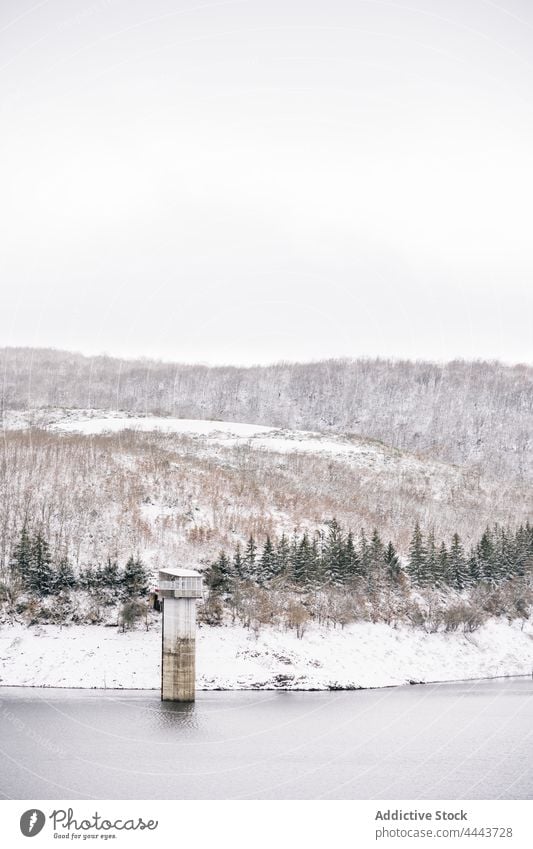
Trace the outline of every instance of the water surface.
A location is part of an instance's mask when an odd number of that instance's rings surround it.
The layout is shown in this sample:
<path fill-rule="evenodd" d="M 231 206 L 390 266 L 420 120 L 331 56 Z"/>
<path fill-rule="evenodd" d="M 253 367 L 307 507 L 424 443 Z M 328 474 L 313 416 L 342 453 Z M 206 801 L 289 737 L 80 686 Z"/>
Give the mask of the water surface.
<path fill-rule="evenodd" d="M 422 799 L 531 798 L 533 794 L 533 681 L 526 678 L 345 692 L 200 692 L 193 706 L 160 702 L 158 692 L 0 688 L 0 746 L 2 753 L 0 793 L 3 798 L 34 799 L 114 798 L 301 799 Z"/>

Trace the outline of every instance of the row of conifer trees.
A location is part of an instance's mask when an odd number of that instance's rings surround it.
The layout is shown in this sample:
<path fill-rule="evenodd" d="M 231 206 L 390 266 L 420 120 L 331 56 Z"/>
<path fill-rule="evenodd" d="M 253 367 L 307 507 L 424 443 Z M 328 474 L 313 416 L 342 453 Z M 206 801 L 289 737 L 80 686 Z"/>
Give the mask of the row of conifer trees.
<path fill-rule="evenodd" d="M 376 529 L 369 538 L 363 529 L 356 540 L 352 531 L 345 531 L 334 518 L 327 525 L 327 530 L 318 530 L 313 534 L 305 533 L 288 538 L 285 534 L 275 540 L 268 537 L 260 550 L 251 535 L 244 549 L 238 543 L 230 556 L 224 550 L 211 565 L 207 577 L 211 591 L 218 595 L 230 594 L 240 581 L 250 581 L 260 586 L 287 584 L 307 589 L 331 586 L 345 586 L 356 581 L 370 592 L 388 586 L 400 586 L 408 581 L 416 587 L 432 587 L 453 588 L 459 591 L 483 582 L 496 585 L 514 577 L 523 576 L 533 568 L 533 527 L 528 523 L 514 530 L 497 525 L 487 527 L 477 544 L 466 550 L 458 534 L 454 534 L 448 544 L 443 541 L 438 544 L 432 531 L 424 535 L 418 523 L 414 527 L 407 559 L 401 560 L 393 542 L 384 543 Z"/>
<path fill-rule="evenodd" d="M 417 523 L 414 528 L 407 558 L 401 560 L 392 541 L 384 544 L 377 529 L 368 537 L 363 529 L 356 539 L 351 531 L 345 531 L 334 518 L 322 529 L 312 533 L 293 534 L 290 538 L 283 534 L 277 539 L 267 537 L 262 547 L 250 536 L 244 550 L 238 543 L 230 556 L 224 550 L 211 565 L 206 575 L 211 591 L 218 595 L 230 594 L 240 581 L 249 581 L 259 586 L 288 585 L 309 589 L 331 586 L 340 587 L 357 582 L 370 592 L 386 587 L 397 587 L 409 581 L 416 587 L 449 587 L 460 591 L 482 582 L 496 585 L 515 577 L 521 577 L 533 571 L 533 527 L 529 522 L 514 530 L 498 525 L 486 528 L 479 541 L 467 551 L 456 533 L 449 542 L 437 544 L 433 532 L 424 534 Z M 12 579 L 19 582 L 23 590 L 40 595 L 58 594 L 62 591 L 80 589 L 96 595 L 102 594 L 119 599 L 144 596 L 148 591 L 149 573 L 139 556 L 130 556 L 123 569 L 111 558 L 104 566 L 82 568 L 77 575 L 66 555 L 54 561 L 47 541 L 39 530 L 32 533 L 24 526 L 13 552 L 10 565 Z"/>
<path fill-rule="evenodd" d="M 39 530 L 32 533 L 24 526 L 13 551 L 10 564 L 11 578 L 13 583 L 18 583 L 22 590 L 41 596 L 54 595 L 64 591 L 80 589 L 95 595 L 107 596 L 109 600 L 142 597 L 148 593 L 149 573 L 139 557 L 131 555 L 122 569 L 115 560 L 109 559 L 104 566 L 82 568 L 77 575 L 66 555 L 55 561 L 51 554 L 49 543 Z"/>

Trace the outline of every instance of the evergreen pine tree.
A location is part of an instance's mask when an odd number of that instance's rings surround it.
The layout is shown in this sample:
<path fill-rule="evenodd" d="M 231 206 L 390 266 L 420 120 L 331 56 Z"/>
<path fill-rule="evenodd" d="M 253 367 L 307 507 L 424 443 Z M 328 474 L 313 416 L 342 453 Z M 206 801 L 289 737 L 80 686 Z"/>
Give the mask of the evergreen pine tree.
<path fill-rule="evenodd" d="M 324 546 L 323 555 L 323 560 L 324 578 L 327 584 L 334 586 L 339 586 L 343 584 L 346 578 L 345 559 L 345 550 L 342 529 L 335 518 L 328 523 L 328 531 Z"/>
<path fill-rule="evenodd" d="M 276 561 L 275 550 L 269 535 L 267 536 L 257 567 L 257 577 L 259 585 L 263 585 L 269 582 L 275 577 L 276 571 Z"/>
<path fill-rule="evenodd" d="M 390 585 L 397 585 L 400 581 L 402 573 L 402 569 L 401 564 L 393 543 L 390 540 L 385 551 L 384 559 L 386 566 L 386 577 Z"/>
<path fill-rule="evenodd" d="M 87 592 L 92 593 L 95 588 L 95 575 L 94 570 L 92 566 L 89 566 L 84 569 L 80 569 L 79 581 L 79 585 L 81 589 Z"/>
<path fill-rule="evenodd" d="M 467 566 L 463 548 L 459 535 L 456 532 L 453 536 L 448 557 L 449 569 L 452 585 L 456 589 L 460 591 L 464 589 L 468 584 Z"/>
<path fill-rule="evenodd" d="M 28 588 L 40 595 L 47 595 L 54 591 L 55 578 L 49 546 L 47 542 L 39 530 L 33 538 L 31 544 L 31 553 L 30 576 Z"/>
<path fill-rule="evenodd" d="M 241 546 L 238 542 L 233 559 L 233 572 L 236 577 L 241 580 L 245 577 L 244 570 L 244 563 L 242 555 Z"/>
<path fill-rule="evenodd" d="M 126 599 L 145 596 L 148 592 L 148 582 L 149 576 L 147 571 L 139 557 L 130 556 L 126 564 L 122 579 L 122 596 Z"/>
<path fill-rule="evenodd" d="M 483 533 L 476 551 L 476 557 L 479 567 L 481 578 L 494 585 L 498 579 L 498 573 L 495 548 L 491 531 L 488 526 Z"/>
<path fill-rule="evenodd" d="M 310 544 L 307 577 L 309 588 L 317 589 L 320 585 L 322 581 L 322 565 L 319 540 L 321 538 L 315 533 Z"/>
<path fill-rule="evenodd" d="M 425 574 L 428 586 L 441 586 L 443 582 L 440 573 L 438 559 L 438 554 L 436 546 L 434 530 L 432 528 L 428 533 L 426 545 L 426 551 Z"/>
<path fill-rule="evenodd" d="M 60 559 L 55 576 L 54 588 L 54 592 L 58 592 L 75 589 L 77 585 L 77 581 L 71 563 L 66 555 Z"/>
<path fill-rule="evenodd" d="M 428 579 L 426 559 L 427 554 L 422 533 L 418 521 L 415 525 L 409 549 L 409 563 L 408 570 L 413 583 L 422 587 L 428 585 Z"/>
<path fill-rule="evenodd" d="M 118 565 L 116 560 L 112 560 L 109 557 L 105 566 L 102 571 L 102 581 L 105 586 L 112 590 L 116 590 L 119 586 L 121 582 L 121 578 Z"/>
<path fill-rule="evenodd" d="M 218 558 L 211 566 L 207 574 L 207 584 L 211 593 L 217 596 L 230 594 L 233 588 L 233 572 L 232 563 L 224 551 L 221 551 Z"/>
<path fill-rule="evenodd" d="M 105 571 L 99 563 L 94 572 L 94 589 L 96 593 L 100 596 L 106 595 L 105 591 L 106 587 L 105 576 Z"/>
<path fill-rule="evenodd" d="M 278 542 L 276 548 L 275 563 L 277 576 L 281 576 L 285 578 L 289 577 L 290 567 L 290 545 L 286 535 L 283 533 Z"/>
<path fill-rule="evenodd" d="M 483 574 L 480 562 L 477 555 L 476 549 L 472 548 L 469 553 L 466 566 L 466 581 L 467 585 L 474 586 L 482 580 Z"/>
<path fill-rule="evenodd" d="M 494 582 L 499 583 L 503 581 L 508 577 L 509 571 L 509 555 L 507 534 L 504 528 L 495 524 L 493 535 L 494 545 L 493 570 Z"/>
<path fill-rule="evenodd" d="M 517 530 L 516 529 L 513 550 L 514 548 L 514 567 L 513 572 L 518 577 L 524 577 L 526 570 L 526 565 L 529 559 L 529 535 L 526 528 L 521 524 Z"/>
<path fill-rule="evenodd" d="M 369 549 L 368 588 L 369 592 L 374 592 L 378 591 L 383 587 L 384 577 L 385 555 L 385 550 L 379 534 L 376 528 L 374 528 L 370 542 Z"/>
<path fill-rule="evenodd" d="M 323 586 L 326 582 L 326 573 L 324 553 L 325 543 L 325 534 L 323 529 L 319 529 L 314 532 L 312 544 L 313 578 L 313 583 L 315 588 Z"/>
<path fill-rule="evenodd" d="M 533 557 L 533 527 L 528 520 L 525 525 L 525 529 L 527 537 L 527 545 L 528 557 Z"/>
<path fill-rule="evenodd" d="M 287 573 L 287 580 L 291 583 L 295 581 L 295 575 L 298 569 L 298 559 L 299 540 L 295 531 L 291 537 L 289 544 L 289 563 Z"/>
<path fill-rule="evenodd" d="M 251 579 L 256 576 L 257 545 L 252 535 L 250 535 L 245 550 L 243 561 L 243 570 L 245 578 Z"/>
<path fill-rule="evenodd" d="M 360 559 L 355 547 L 352 530 L 346 536 L 344 556 L 346 577 L 350 579 L 361 577 L 362 572 Z"/>
<path fill-rule="evenodd" d="M 26 523 L 22 528 L 19 540 L 15 546 L 11 561 L 11 569 L 13 576 L 19 578 L 24 589 L 29 589 L 31 584 L 32 576 L 32 550 L 31 539 L 27 531 Z"/>
<path fill-rule="evenodd" d="M 500 564 L 499 562 L 500 576 L 502 580 L 509 580 L 515 573 L 516 563 L 515 540 L 510 528 L 501 528 L 500 535 L 501 543 Z"/>
<path fill-rule="evenodd" d="M 449 561 L 447 548 L 444 542 L 442 540 L 438 554 L 438 575 L 439 585 L 451 585 L 451 579 Z"/>
<path fill-rule="evenodd" d="M 361 575 L 367 578 L 370 570 L 370 550 L 364 529 L 361 529 L 360 533 L 359 552 L 359 556 Z"/>
<path fill-rule="evenodd" d="M 311 584 L 313 570 L 312 565 L 312 558 L 313 554 L 312 549 L 307 532 L 305 532 L 302 537 L 297 547 L 293 568 L 293 578 L 296 585 L 302 588 L 306 588 Z"/>

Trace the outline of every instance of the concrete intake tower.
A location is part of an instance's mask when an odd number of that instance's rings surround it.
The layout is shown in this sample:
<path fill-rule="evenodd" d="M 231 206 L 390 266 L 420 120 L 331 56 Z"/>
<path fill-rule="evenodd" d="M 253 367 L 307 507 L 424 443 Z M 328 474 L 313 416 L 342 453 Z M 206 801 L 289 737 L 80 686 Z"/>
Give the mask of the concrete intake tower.
<path fill-rule="evenodd" d="M 159 570 L 159 582 L 158 595 L 162 601 L 163 616 L 162 633 L 161 700 L 189 702 L 195 700 L 195 661 L 196 601 L 203 598 L 202 577 L 198 571 L 175 568 L 168 568 Z"/>

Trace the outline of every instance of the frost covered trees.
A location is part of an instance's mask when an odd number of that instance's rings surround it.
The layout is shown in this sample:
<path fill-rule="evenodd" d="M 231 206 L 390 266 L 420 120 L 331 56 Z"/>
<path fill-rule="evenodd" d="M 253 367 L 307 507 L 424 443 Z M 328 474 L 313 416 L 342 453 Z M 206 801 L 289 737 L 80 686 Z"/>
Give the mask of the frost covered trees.
<path fill-rule="evenodd" d="M 497 362 L 455 361 L 443 364 L 380 359 L 330 360 L 307 363 L 281 363 L 264 367 L 207 366 L 149 361 L 119 361 L 109 357 L 87 357 L 69 352 L 25 348 L 0 350 L 2 409 L 65 406 L 82 408 L 87 405 L 87 385 L 91 386 L 91 403 L 96 409 L 121 409 L 145 414 L 153 413 L 190 418 L 213 418 L 324 431 L 349 432 L 378 439 L 402 450 L 430 452 L 444 461 L 488 468 L 493 474 L 531 480 L 533 475 L 532 427 L 533 401 L 533 369 L 527 365 L 507 366 Z M 121 374 L 118 394 L 116 375 Z"/>
<path fill-rule="evenodd" d="M 222 624 L 225 611 L 230 611 L 232 619 L 257 632 L 262 625 L 273 624 L 281 628 L 294 628 L 301 637 L 308 621 L 343 627 L 350 622 L 361 620 L 394 624 L 405 622 L 429 632 L 459 630 L 469 633 L 477 629 L 489 616 L 506 616 L 509 620 L 529 618 L 533 597 L 533 528 L 528 523 L 513 530 L 496 525 L 486 530 L 478 543 L 466 551 L 458 534 L 453 534 L 449 543 L 437 543 L 432 529 L 426 535 L 417 523 L 414 530 L 408 558 L 400 558 L 393 541 L 384 544 L 376 528 L 370 538 L 362 530 L 357 540 L 334 519 L 325 528 L 293 534 L 289 541 L 285 535 L 276 542 L 269 534 L 262 547 L 256 544 L 255 572 L 247 572 L 245 579 L 233 570 L 233 559 L 223 550 L 205 574 L 210 591 L 202 616 L 210 624 Z"/>
<path fill-rule="evenodd" d="M 148 593 L 148 586 L 149 574 L 141 559 L 137 556 L 132 555 L 127 561 L 120 584 L 121 584 L 122 595 L 124 599 L 138 598 L 144 596 Z"/>
<path fill-rule="evenodd" d="M 387 581 L 391 584 L 397 583 L 401 580 L 402 570 L 401 563 L 395 548 L 392 542 L 389 543 L 385 551 L 384 559 L 386 566 L 386 573 Z"/>
<path fill-rule="evenodd" d="M 438 546 L 432 529 L 426 536 L 416 522 L 409 548 L 409 554 L 404 566 L 392 540 L 385 546 L 377 529 L 373 530 L 370 541 L 362 530 L 356 544 L 352 532 L 346 532 L 336 520 L 330 520 L 326 531 L 318 530 L 311 536 L 306 530 L 299 537 L 295 532 L 290 541 L 283 534 L 277 542 L 267 535 L 262 550 L 250 536 L 245 557 L 246 569 L 236 569 L 241 559 L 239 544 L 232 558 L 223 550 L 207 572 L 211 586 L 226 594 L 243 581 L 263 587 L 281 586 L 313 590 L 324 588 L 340 588 L 357 583 L 368 596 L 390 587 L 404 586 L 407 576 L 413 588 L 462 591 L 482 583 L 492 586 L 533 572 L 533 528 L 530 524 L 522 525 L 515 531 L 497 525 L 486 529 L 480 541 L 466 553 L 460 537 L 455 532 L 447 546 L 443 540 Z"/>
<path fill-rule="evenodd" d="M 63 607 L 67 603 L 70 592 L 80 591 L 89 595 L 99 605 L 115 605 L 120 598 L 126 600 L 145 598 L 148 592 L 149 573 L 139 556 L 130 556 L 122 570 L 116 561 L 109 557 L 105 565 L 88 566 L 80 569 L 76 572 L 69 558 L 63 553 L 53 556 L 48 542 L 40 529 L 31 532 L 25 524 L 22 528 L 18 540 L 13 549 L 10 561 L 10 577 L 9 581 L 10 597 L 14 599 L 25 593 L 35 599 L 61 595 Z"/>
<path fill-rule="evenodd" d="M 54 573 L 49 547 L 40 530 L 30 536 L 25 525 L 21 532 L 19 540 L 14 549 L 11 564 L 12 574 L 19 579 L 24 589 L 39 595 L 48 595 L 59 589 L 58 580 L 58 573 Z"/>
<path fill-rule="evenodd" d="M 206 577 L 207 584 L 210 591 L 214 596 L 224 596 L 231 593 L 233 585 L 233 581 L 237 574 L 233 564 L 224 551 L 221 551 L 218 559 L 214 561 Z"/>
<path fill-rule="evenodd" d="M 419 523 L 417 522 L 415 525 L 409 549 L 409 561 L 408 568 L 409 574 L 414 584 L 420 586 L 425 586 L 429 584 L 431 579 L 428 573 L 427 553 Z"/>

